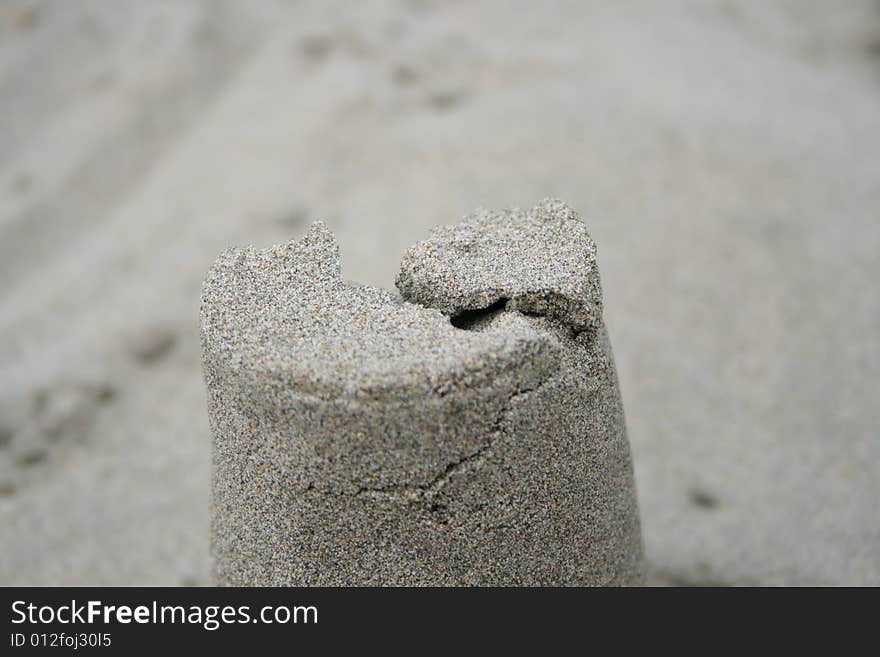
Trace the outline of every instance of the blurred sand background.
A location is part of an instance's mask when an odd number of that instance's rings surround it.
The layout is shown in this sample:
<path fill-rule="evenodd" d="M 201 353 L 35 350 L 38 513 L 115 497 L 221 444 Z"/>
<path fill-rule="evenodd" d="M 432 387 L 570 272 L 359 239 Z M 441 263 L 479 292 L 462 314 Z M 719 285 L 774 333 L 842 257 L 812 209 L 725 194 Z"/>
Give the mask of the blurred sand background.
<path fill-rule="evenodd" d="M 323 218 L 341 241 L 344 272 L 348 278 L 391 288 L 403 250 L 438 223 L 452 223 L 476 207 L 529 206 L 547 194 L 563 198 L 582 213 L 599 247 L 609 329 L 615 348 L 633 448 L 651 582 L 661 584 L 880 584 L 880 34 L 880 4 L 874 1 L 698 2 L 186 2 L 2 0 L 0 4 L 0 584 L 207 584 L 210 445 L 197 334 L 199 284 L 212 259 L 227 245 L 265 245 L 301 236 L 312 219 Z"/>

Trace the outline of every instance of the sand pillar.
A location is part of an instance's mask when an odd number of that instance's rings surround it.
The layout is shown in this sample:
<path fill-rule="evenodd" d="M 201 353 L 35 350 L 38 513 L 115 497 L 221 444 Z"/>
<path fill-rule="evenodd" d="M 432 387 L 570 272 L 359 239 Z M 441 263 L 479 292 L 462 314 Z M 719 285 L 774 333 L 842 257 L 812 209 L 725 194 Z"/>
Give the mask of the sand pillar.
<path fill-rule="evenodd" d="M 264 250 L 232 249 L 220 256 L 206 278 L 202 302 L 203 361 L 214 444 L 212 543 L 218 585 L 592 585 L 641 583 L 643 566 L 638 515 L 630 456 L 610 344 L 602 319 L 602 299 L 594 245 L 577 215 L 561 202 L 548 200 L 529 211 L 479 212 L 455 226 L 439 228 L 406 253 L 397 282 L 400 295 L 342 281 L 336 239 L 318 222 L 302 240 Z"/>

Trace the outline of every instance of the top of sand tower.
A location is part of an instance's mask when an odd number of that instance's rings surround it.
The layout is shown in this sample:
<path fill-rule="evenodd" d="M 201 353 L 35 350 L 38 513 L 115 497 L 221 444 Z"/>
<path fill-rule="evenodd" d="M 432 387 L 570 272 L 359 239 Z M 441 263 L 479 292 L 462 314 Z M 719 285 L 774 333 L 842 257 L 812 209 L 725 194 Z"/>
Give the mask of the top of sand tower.
<path fill-rule="evenodd" d="M 209 375 L 236 376 L 245 388 L 256 386 L 254 400 L 278 400 L 288 393 L 327 398 L 342 396 L 377 398 L 442 394 L 457 389 L 506 380 L 511 388 L 521 387 L 525 381 L 542 380 L 558 367 L 558 350 L 552 339 L 524 325 L 503 332 L 481 333 L 457 330 L 441 312 L 402 301 L 389 291 L 342 281 L 337 241 L 321 222 L 315 223 L 303 239 L 265 249 L 235 248 L 225 251 L 211 267 L 202 290 L 202 342 Z"/>
<path fill-rule="evenodd" d="M 291 395 L 308 395 L 323 399 L 345 396 L 366 399 L 413 397 L 487 385 L 513 390 L 530 388 L 558 371 L 560 350 L 556 338 L 524 321 L 504 322 L 503 330 L 461 331 L 449 319 L 462 311 L 485 308 L 502 299 L 509 310 L 545 315 L 580 330 L 596 325 L 601 318 L 601 295 L 595 263 L 595 247 L 575 213 L 560 201 L 544 201 L 531 211 L 481 212 L 457 226 L 437 228 L 430 239 L 408 250 L 397 283 L 406 301 L 387 291 L 342 281 L 338 243 L 322 222 L 316 222 L 301 240 L 264 249 L 229 249 L 214 263 L 204 283 L 202 299 L 202 336 L 207 376 L 232 376 L 259 401 L 278 404 Z"/>

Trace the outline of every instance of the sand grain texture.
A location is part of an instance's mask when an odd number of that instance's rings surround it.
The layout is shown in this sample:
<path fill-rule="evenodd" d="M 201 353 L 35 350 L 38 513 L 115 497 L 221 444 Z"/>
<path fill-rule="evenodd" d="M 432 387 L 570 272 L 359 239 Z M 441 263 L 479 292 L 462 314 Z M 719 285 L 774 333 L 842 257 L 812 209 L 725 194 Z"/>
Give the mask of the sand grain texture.
<path fill-rule="evenodd" d="M 230 244 L 275 244 L 302 237 L 312 220 L 324 219 L 344 252 L 343 278 L 391 289 L 404 252 L 437 225 L 454 223 L 473 207 L 527 207 L 538 198 L 558 195 L 580 211 L 601 250 L 604 319 L 613 338 L 635 467 L 650 581 L 680 584 L 880 584 L 880 536 L 876 382 L 880 375 L 879 208 L 880 96 L 880 15 L 875 2 L 778 1 L 471 3 L 387 2 L 49 2 L 9 0 L 0 7 L 0 570 L 2 584 L 172 584 L 209 581 L 210 440 L 199 355 L 197 310 L 202 278 L 217 254 Z"/>

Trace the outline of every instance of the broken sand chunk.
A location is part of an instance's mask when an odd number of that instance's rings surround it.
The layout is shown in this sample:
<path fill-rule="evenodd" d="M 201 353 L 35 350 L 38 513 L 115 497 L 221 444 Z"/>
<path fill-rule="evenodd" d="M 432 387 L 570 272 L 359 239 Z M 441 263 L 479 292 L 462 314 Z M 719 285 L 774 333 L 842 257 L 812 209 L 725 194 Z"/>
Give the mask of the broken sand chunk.
<path fill-rule="evenodd" d="M 527 212 L 519 210 L 481 211 L 467 217 L 458 225 L 434 228 L 430 237 L 407 250 L 396 283 L 404 299 L 454 316 L 463 312 L 484 309 L 507 303 L 507 309 L 552 317 L 580 330 L 598 326 L 602 313 L 602 291 L 596 260 L 596 247 L 578 215 L 562 201 L 546 199 Z"/>

